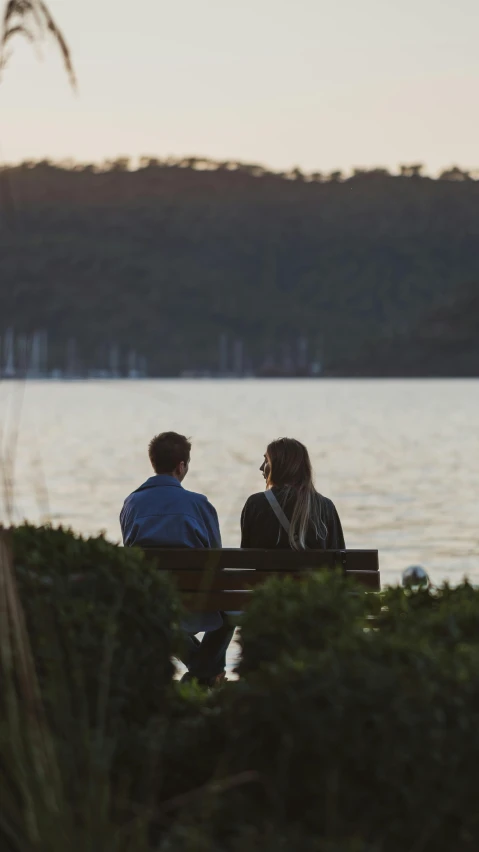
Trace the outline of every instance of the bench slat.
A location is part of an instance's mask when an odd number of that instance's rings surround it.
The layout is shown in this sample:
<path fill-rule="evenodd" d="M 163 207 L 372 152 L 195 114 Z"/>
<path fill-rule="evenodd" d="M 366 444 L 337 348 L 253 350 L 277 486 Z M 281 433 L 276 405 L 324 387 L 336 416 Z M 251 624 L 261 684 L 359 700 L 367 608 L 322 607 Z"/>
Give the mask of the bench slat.
<path fill-rule="evenodd" d="M 211 550 L 203 549 L 149 548 L 144 550 L 147 559 L 155 562 L 160 569 L 172 571 L 197 570 L 218 570 L 230 568 L 287 571 L 304 568 L 333 567 L 340 563 L 346 570 L 369 571 L 379 571 L 378 550 L 351 550 L 335 551 L 329 550 L 306 551 L 251 549 L 231 549 Z"/>
<path fill-rule="evenodd" d="M 280 571 L 230 570 L 218 571 L 193 571 L 189 570 L 169 572 L 175 584 L 182 591 L 193 591 L 204 592 L 208 591 L 245 590 L 261 585 L 273 577 L 278 578 L 289 576 L 296 580 L 300 580 L 312 572 L 304 569 L 298 569 L 290 572 Z M 379 589 L 379 576 L 377 571 L 347 571 L 346 576 L 370 588 Z M 313 571 L 320 571 L 321 569 L 313 567 Z"/>
<path fill-rule="evenodd" d="M 299 579 L 309 572 L 341 567 L 348 578 L 355 580 L 367 589 L 373 591 L 380 591 L 378 550 L 306 551 L 251 549 L 204 549 L 150 548 L 144 550 L 146 558 L 160 570 L 167 571 L 179 588 L 184 606 L 193 611 L 229 610 L 234 611 L 245 610 L 252 598 L 252 590 L 273 576 L 282 577 L 291 576 L 295 579 Z"/>
<path fill-rule="evenodd" d="M 372 571 L 362 570 L 354 571 L 356 570 L 348 571 L 346 573 L 346 577 L 374 591 L 380 591 L 381 586 L 380 581 L 380 575 L 378 571 Z"/>

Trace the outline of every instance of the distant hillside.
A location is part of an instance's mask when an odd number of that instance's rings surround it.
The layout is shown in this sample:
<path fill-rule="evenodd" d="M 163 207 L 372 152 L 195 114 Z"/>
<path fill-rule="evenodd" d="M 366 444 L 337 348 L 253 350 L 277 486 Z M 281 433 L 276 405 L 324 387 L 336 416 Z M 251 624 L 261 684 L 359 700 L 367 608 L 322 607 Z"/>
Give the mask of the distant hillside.
<path fill-rule="evenodd" d="M 351 178 L 272 174 L 254 166 L 223 165 L 205 168 L 192 159 L 181 163 L 145 162 L 138 171 L 129 171 L 121 160 L 106 170 L 29 164 L 0 171 L 2 223 L 0 227 L 0 337 L 13 328 L 16 341 L 36 331 L 48 331 L 48 368 L 88 369 L 114 363 L 123 371 L 146 360 L 151 375 L 176 375 L 186 370 L 251 370 L 272 374 L 324 369 L 328 375 L 479 374 L 478 312 L 479 268 L 479 183 L 454 169 L 438 180 L 421 177 L 414 167 L 397 178 L 382 171 L 360 173 Z"/>

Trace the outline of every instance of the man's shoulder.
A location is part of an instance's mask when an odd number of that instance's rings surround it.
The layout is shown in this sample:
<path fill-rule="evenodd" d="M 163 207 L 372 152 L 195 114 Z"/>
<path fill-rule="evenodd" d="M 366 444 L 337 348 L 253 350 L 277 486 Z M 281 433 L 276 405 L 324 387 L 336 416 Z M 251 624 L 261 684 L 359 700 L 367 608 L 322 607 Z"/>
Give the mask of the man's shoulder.
<path fill-rule="evenodd" d="M 124 508 L 132 504 L 137 496 L 137 492 L 133 490 L 124 500 L 123 506 Z"/>
<path fill-rule="evenodd" d="M 156 491 L 151 484 L 152 478 L 151 478 L 142 483 L 129 494 L 125 499 L 125 503 L 129 501 L 134 501 L 141 498 L 145 494 L 151 495 L 150 494 Z"/>
<path fill-rule="evenodd" d="M 208 507 L 213 508 L 212 505 L 206 496 L 206 495 L 183 488 L 182 490 L 185 498 L 191 502 L 191 503 L 200 507 Z"/>

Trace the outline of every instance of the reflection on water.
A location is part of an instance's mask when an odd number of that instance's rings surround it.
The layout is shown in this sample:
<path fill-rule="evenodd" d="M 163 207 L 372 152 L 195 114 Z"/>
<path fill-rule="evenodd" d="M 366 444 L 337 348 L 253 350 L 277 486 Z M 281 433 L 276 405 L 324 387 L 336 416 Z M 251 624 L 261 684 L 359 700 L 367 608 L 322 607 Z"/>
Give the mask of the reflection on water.
<path fill-rule="evenodd" d="M 19 424 L 15 460 L 15 520 L 49 518 L 87 534 L 105 530 L 110 540 L 120 540 L 118 516 L 124 497 L 150 475 L 146 446 L 154 433 L 172 428 L 193 438 L 192 465 L 185 487 L 206 493 L 218 510 L 225 545 L 239 546 L 239 515 L 248 494 L 262 489 L 263 481 L 258 469 L 267 442 L 282 435 L 295 436 L 308 445 L 315 467 L 317 488 L 333 499 L 341 517 L 348 547 L 379 548 L 383 582 L 395 582 L 408 564 L 424 564 L 435 583 L 445 578 L 458 582 L 465 573 L 479 583 L 479 381 L 327 380 L 220 381 L 154 380 L 150 381 L 0 383 L 0 423 L 4 452 Z"/>

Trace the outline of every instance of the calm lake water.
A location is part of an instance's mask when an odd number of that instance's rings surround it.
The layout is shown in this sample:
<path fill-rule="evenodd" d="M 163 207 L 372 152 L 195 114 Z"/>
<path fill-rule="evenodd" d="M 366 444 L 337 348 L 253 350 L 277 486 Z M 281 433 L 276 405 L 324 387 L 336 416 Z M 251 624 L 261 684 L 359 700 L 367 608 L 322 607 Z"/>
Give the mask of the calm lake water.
<path fill-rule="evenodd" d="M 218 510 L 225 546 L 240 546 L 240 510 L 249 494 L 262 489 L 263 482 L 259 469 L 266 444 L 276 436 L 293 436 L 307 443 L 314 463 L 317 489 L 334 500 L 343 523 L 347 546 L 354 548 L 379 548 L 383 582 L 398 582 L 403 568 L 416 562 L 425 565 L 434 582 L 460 580 L 466 574 L 479 583 L 479 380 L 367 380 L 266 380 L 222 381 L 151 380 L 139 381 L 0 383 L 0 423 L 3 451 L 15 449 L 14 520 L 52 520 L 89 535 L 104 530 L 111 541 L 120 541 L 118 517 L 124 497 L 150 475 L 146 446 L 153 434 L 172 428 L 193 438 L 192 465 L 185 487 L 205 493 Z"/>

